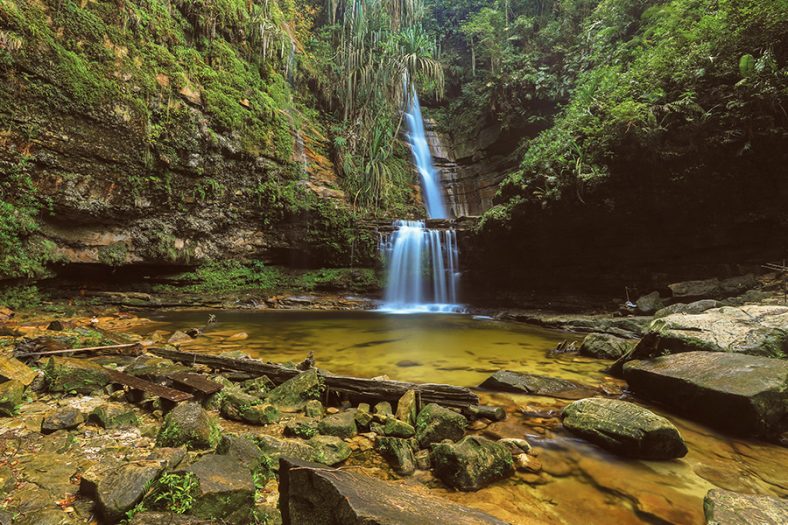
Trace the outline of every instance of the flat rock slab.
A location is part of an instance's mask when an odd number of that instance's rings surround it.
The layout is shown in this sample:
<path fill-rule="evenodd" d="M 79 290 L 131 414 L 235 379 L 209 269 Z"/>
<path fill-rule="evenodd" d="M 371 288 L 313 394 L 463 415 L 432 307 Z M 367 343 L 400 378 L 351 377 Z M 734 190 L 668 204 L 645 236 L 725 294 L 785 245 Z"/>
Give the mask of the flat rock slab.
<path fill-rule="evenodd" d="M 707 525 L 783 525 L 788 523 L 788 504 L 786 500 L 765 496 L 746 495 L 719 489 L 710 490 L 704 499 L 704 511 Z"/>
<path fill-rule="evenodd" d="M 330 469 L 324 466 L 287 458 L 281 458 L 279 474 L 280 508 L 284 525 L 416 525 L 450 523 L 454 525 L 505 525 L 505 523 L 485 513 L 438 498 L 417 493 L 396 484 L 389 483 L 355 472 Z"/>
<path fill-rule="evenodd" d="M 618 400 L 598 398 L 587 398 L 570 404 L 562 411 L 562 424 L 570 431 L 615 453 L 627 456 L 646 459 L 670 459 L 682 457 L 687 454 L 687 448 L 678 430 L 670 421 L 636 404 Z"/>
<path fill-rule="evenodd" d="M 478 386 L 490 390 L 503 391 L 568 399 L 581 399 L 599 393 L 591 387 L 572 382 L 567 380 L 512 371 L 502 370 L 495 373 Z"/>
<path fill-rule="evenodd" d="M 254 504 L 254 496 L 255 488 L 250 468 L 245 465 L 237 458 L 226 455 L 206 455 L 191 465 L 187 470 L 194 474 L 199 482 L 199 487 L 195 502 L 191 510 L 194 515 L 203 518 L 222 519 L 243 508 L 251 508 Z"/>
<path fill-rule="evenodd" d="M 687 352 L 643 361 L 630 361 L 623 366 L 624 376 L 632 390 L 645 397 L 663 403 L 698 420 L 724 430 L 742 434 L 772 437 L 788 430 L 788 361 L 740 354 L 711 352 Z"/>

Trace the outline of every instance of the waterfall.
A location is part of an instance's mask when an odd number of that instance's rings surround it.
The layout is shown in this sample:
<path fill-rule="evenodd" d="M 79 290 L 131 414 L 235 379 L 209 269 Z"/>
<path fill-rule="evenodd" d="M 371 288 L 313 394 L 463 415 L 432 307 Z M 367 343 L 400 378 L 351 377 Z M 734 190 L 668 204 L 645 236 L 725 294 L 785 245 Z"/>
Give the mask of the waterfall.
<path fill-rule="evenodd" d="M 443 219 L 448 218 L 442 195 L 437 173 L 434 166 L 426 135 L 420 104 L 415 88 L 411 86 L 409 99 L 404 117 L 406 122 L 408 131 L 406 135 L 419 176 L 421 180 L 428 217 L 432 219 Z"/>
<path fill-rule="evenodd" d="M 381 236 L 380 249 L 387 263 L 388 280 L 382 310 L 401 313 L 424 312 L 454 312 L 459 310 L 458 299 L 459 267 L 456 231 L 452 229 L 428 229 L 423 221 L 395 221 L 393 225 L 395 229 L 391 234 Z"/>

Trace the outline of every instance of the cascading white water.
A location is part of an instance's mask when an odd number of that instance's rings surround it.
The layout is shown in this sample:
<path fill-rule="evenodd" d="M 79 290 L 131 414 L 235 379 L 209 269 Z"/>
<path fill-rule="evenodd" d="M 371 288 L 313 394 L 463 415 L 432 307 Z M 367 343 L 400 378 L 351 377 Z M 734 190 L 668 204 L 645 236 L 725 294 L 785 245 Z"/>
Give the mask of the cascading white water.
<path fill-rule="evenodd" d="M 459 282 L 457 241 L 455 229 L 427 229 L 423 221 L 394 221 L 395 232 L 381 237 L 380 249 L 387 263 L 388 282 L 382 310 L 400 313 L 431 312 L 455 312 L 461 309 L 458 303 L 458 286 Z"/>

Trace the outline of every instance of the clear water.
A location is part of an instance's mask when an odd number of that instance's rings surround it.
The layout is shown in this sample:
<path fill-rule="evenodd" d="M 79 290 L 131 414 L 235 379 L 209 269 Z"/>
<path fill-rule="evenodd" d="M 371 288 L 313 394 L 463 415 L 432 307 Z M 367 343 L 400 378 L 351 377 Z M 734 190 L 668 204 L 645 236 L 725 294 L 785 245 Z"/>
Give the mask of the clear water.
<path fill-rule="evenodd" d="M 422 185 L 428 218 L 439 219 L 449 218 L 444 202 L 437 171 L 434 166 L 426 135 L 419 99 L 415 89 L 411 85 L 410 96 L 405 114 L 407 129 L 406 135 Z"/>
<path fill-rule="evenodd" d="M 375 476 L 397 480 L 409 487 L 475 507 L 516 525 L 550 524 L 621 525 L 648 523 L 703 524 L 703 497 L 709 489 L 717 487 L 747 493 L 788 497 L 788 450 L 773 444 L 728 437 L 650 405 L 645 405 L 674 422 L 687 442 L 690 454 L 680 460 L 657 462 L 622 459 L 565 432 L 560 424 L 559 411 L 569 402 L 541 397 L 481 392 L 482 402 L 506 407 L 508 418 L 478 431 L 493 436 L 527 438 L 542 466 L 536 473 L 521 473 L 471 494 L 446 489 L 426 471 L 401 481 L 388 470 L 373 451 L 349 461 L 350 467 Z M 467 386 L 477 385 L 497 369 L 509 369 L 564 378 L 615 392 L 625 388 L 625 384 L 604 374 L 607 362 L 566 354 L 552 356 L 547 353 L 559 342 L 576 336 L 526 325 L 473 318 L 465 315 L 422 315 L 400 316 L 374 312 L 196 312 L 151 312 L 151 321 L 135 325 L 140 334 L 203 326 L 211 313 L 217 314 L 218 322 L 208 327 L 206 334 L 183 347 L 187 350 L 215 354 L 238 351 L 272 362 L 299 362 L 312 351 L 319 367 L 338 373 L 363 377 L 386 375 L 393 379 L 420 382 L 439 382 Z"/>

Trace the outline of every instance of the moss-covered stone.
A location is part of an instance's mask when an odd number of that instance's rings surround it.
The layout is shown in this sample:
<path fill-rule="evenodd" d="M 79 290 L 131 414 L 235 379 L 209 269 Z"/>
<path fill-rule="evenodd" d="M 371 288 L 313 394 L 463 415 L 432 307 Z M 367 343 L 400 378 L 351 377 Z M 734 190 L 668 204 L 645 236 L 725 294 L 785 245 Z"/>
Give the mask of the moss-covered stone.
<path fill-rule="evenodd" d="M 95 408 L 88 417 L 88 421 L 96 423 L 102 427 L 107 429 L 123 427 L 139 426 L 139 419 L 133 410 L 127 406 L 117 403 L 109 403 Z"/>
<path fill-rule="evenodd" d="M 274 406 L 265 402 L 260 398 L 246 393 L 237 387 L 227 387 L 222 391 L 221 414 L 225 417 L 232 420 L 241 421 L 256 425 L 267 425 L 279 421 L 281 416 L 279 410 Z"/>
<path fill-rule="evenodd" d="M 262 452 L 274 460 L 284 457 L 291 457 L 332 466 L 342 462 L 350 456 L 351 452 L 349 445 L 339 438 L 332 436 L 326 436 L 318 435 L 306 441 L 298 439 L 288 439 L 265 435 L 259 437 L 257 441 Z"/>
<path fill-rule="evenodd" d="M 300 374 L 283 383 L 272 390 L 266 396 L 266 400 L 270 403 L 276 406 L 283 412 L 295 412 L 304 410 L 307 401 L 319 399 L 324 388 L 323 378 L 318 373 L 316 369 L 311 369 Z"/>
<path fill-rule="evenodd" d="M 422 448 L 425 448 L 432 443 L 436 443 L 448 439 L 453 441 L 457 441 L 463 437 L 467 423 L 466 418 L 462 415 L 433 403 L 424 407 L 418 415 L 416 423 L 416 438 Z"/>
<path fill-rule="evenodd" d="M 88 360 L 65 357 L 51 357 L 45 368 L 45 376 L 48 389 L 52 392 L 59 393 L 66 393 L 75 392 L 81 394 L 89 394 L 99 391 L 110 382 L 109 373 L 102 367 Z"/>
<path fill-rule="evenodd" d="M 398 400 L 396 413 L 395 415 L 397 419 L 411 425 L 415 425 L 418 412 L 418 405 L 416 393 L 414 390 L 409 390 Z"/>
<path fill-rule="evenodd" d="M 409 424 L 399 420 L 394 417 L 387 417 L 384 424 L 377 423 L 373 423 L 369 426 L 371 431 L 381 435 L 402 438 L 412 438 L 415 434 L 415 428 Z"/>
<path fill-rule="evenodd" d="M 157 446 L 166 447 L 174 447 L 185 446 L 190 449 L 205 449 L 215 447 L 221 438 L 221 432 L 215 419 L 208 414 L 200 405 L 194 402 L 186 402 L 175 407 L 166 417 L 157 437 Z"/>
<path fill-rule="evenodd" d="M 398 474 L 403 475 L 410 475 L 416 470 L 416 459 L 414 455 L 414 449 L 412 440 L 393 437 L 377 437 L 375 444 L 376 448 L 381 454 L 391 465 Z"/>
<path fill-rule="evenodd" d="M 305 439 L 309 439 L 315 436 L 319 433 L 319 429 L 318 420 L 313 418 L 308 418 L 298 418 L 287 422 L 285 426 L 285 435 Z"/>
<path fill-rule="evenodd" d="M 513 460 L 510 452 L 505 446 L 479 436 L 467 436 L 457 443 L 440 443 L 432 446 L 430 457 L 435 475 L 449 486 L 465 491 L 475 491 L 489 484 L 507 477 L 513 473 Z"/>
<path fill-rule="evenodd" d="M 242 390 L 248 394 L 258 397 L 264 397 L 266 393 L 267 393 L 275 387 L 274 383 L 266 376 L 262 376 L 257 378 L 244 381 L 239 385 Z"/>
<path fill-rule="evenodd" d="M 320 421 L 318 428 L 319 433 L 325 435 L 334 436 L 342 438 L 349 438 L 357 434 L 357 429 L 355 421 L 355 416 L 354 412 L 347 410 L 327 417 Z"/>
<path fill-rule="evenodd" d="M 54 413 L 47 416 L 43 419 L 41 426 L 41 432 L 47 434 L 55 432 L 59 430 L 70 430 L 75 428 L 84 422 L 84 416 L 78 409 L 70 407 L 64 407 Z"/>
<path fill-rule="evenodd" d="M 313 418 L 320 418 L 324 417 L 325 413 L 325 409 L 323 405 L 319 400 L 315 399 L 311 399 L 306 402 L 304 410 L 305 416 Z"/>
<path fill-rule="evenodd" d="M 354 416 L 355 421 L 358 428 L 368 428 L 373 419 L 370 405 L 366 403 L 360 403 L 355 411 Z"/>
<path fill-rule="evenodd" d="M 216 449 L 216 453 L 222 455 L 228 455 L 237 459 L 252 471 L 256 470 L 264 460 L 262 452 L 251 436 L 237 435 L 227 434 L 229 435 L 223 435 L 221 440 Z"/>
<path fill-rule="evenodd" d="M 126 464 L 117 469 L 112 471 L 97 484 L 96 495 L 99 511 L 107 522 L 112 523 L 119 520 L 140 501 L 162 470 L 161 464 L 156 461 L 141 461 Z"/>
<path fill-rule="evenodd" d="M 18 408 L 23 403 L 25 387 L 21 382 L 15 380 L 12 380 L 0 383 L 0 415 L 13 416 L 17 414 Z"/>
<path fill-rule="evenodd" d="M 188 469 L 198 480 L 198 488 L 194 503 L 191 508 L 191 513 L 198 517 L 219 520 L 229 517 L 241 509 L 246 509 L 250 511 L 254 504 L 255 487 L 250 469 L 235 457 L 227 455 L 208 455 L 201 458 L 191 465 Z"/>

